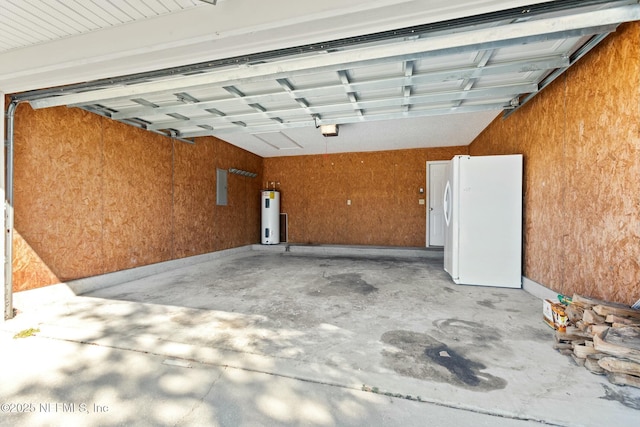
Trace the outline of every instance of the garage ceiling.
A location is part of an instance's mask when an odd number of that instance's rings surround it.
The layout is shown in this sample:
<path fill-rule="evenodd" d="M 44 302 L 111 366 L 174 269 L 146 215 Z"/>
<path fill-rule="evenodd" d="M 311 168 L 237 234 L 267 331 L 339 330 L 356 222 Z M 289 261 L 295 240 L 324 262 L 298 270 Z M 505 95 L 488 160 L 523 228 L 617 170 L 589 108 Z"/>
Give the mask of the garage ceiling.
<path fill-rule="evenodd" d="M 204 52 L 193 51 L 204 42 L 173 39 L 169 45 L 153 52 L 150 44 L 135 64 L 136 53 L 118 59 L 133 60 L 128 70 L 137 72 L 101 75 L 100 64 L 112 67 L 117 58 L 89 56 L 85 62 L 75 60 L 78 75 L 99 77 L 88 82 L 66 81 L 55 73 L 73 69 L 73 57 L 36 65 L 24 71 L 44 82 L 47 68 L 52 74 L 47 87 L 58 81 L 68 84 L 52 89 L 31 88 L 17 71 L 0 68 L 0 87 L 27 89 L 15 98 L 29 101 L 35 109 L 66 105 L 78 107 L 128 124 L 188 141 L 195 137 L 213 135 L 264 157 L 469 144 L 498 115 L 516 109 L 552 81 L 623 22 L 640 19 L 637 1 L 557 1 L 525 6 L 518 2 L 477 2 L 468 16 L 452 6 L 436 8 L 431 15 L 421 11 L 421 22 L 402 17 L 410 8 L 443 2 L 378 1 L 343 12 L 348 15 L 361 16 L 367 27 L 341 24 L 341 16 L 326 11 L 278 18 L 262 23 L 264 29 L 248 26 L 218 42 L 219 52 L 209 46 L 209 58 L 196 62 Z M 172 21 L 177 25 L 187 13 L 236 16 L 239 4 L 249 7 L 256 2 L 219 0 L 215 6 L 196 0 L 0 0 L 0 64 L 6 58 L 49 46 L 80 43 L 83 38 L 103 36 L 106 31 L 130 32 L 139 25 L 150 25 L 156 32 Z M 151 53 L 173 53 L 164 62 L 172 67 L 144 69 Z M 338 137 L 324 138 L 317 127 L 324 124 L 340 125 Z M 313 26 L 335 20 L 336 35 Z M 297 43 L 291 34 L 309 27 L 310 37 L 300 36 Z M 397 8 L 399 14 L 384 19 L 379 15 Z M 477 3 L 484 3 L 485 10 L 477 11 Z M 448 2 L 462 7 L 470 2 Z M 256 35 L 268 36 L 257 44 Z M 192 51 L 192 56 L 174 59 Z"/>

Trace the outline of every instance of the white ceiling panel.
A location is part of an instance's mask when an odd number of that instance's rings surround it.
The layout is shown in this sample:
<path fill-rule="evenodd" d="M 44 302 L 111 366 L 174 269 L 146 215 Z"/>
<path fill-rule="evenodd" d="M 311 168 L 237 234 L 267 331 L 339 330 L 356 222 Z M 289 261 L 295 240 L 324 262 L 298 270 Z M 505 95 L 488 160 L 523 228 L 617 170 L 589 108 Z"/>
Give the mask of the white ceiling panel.
<path fill-rule="evenodd" d="M 288 136 L 283 132 L 269 132 L 258 135 L 252 135 L 256 138 L 263 142 L 268 146 L 274 149 L 279 150 L 299 150 L 303 148 L 302 146 L 293 139 Z"/>

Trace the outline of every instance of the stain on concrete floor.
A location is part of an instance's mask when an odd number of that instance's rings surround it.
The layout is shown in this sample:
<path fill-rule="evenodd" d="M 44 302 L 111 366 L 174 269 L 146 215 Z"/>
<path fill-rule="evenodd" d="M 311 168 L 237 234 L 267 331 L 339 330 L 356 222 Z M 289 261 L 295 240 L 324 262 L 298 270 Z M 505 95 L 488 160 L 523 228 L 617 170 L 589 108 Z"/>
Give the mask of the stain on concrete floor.
<path fill-rule="evenodd" d="M 502 341 L 502 334 L 498 328 L 488 325 L 476 322 L 463 320 L 454 318 L 448 319 L 439 319 L 434 321 L 433 325 L 436 329 L 435 333 L 441 338 L 477 348 L 487 348 L 501 345 Z"/>
<path fill-rule="evenodd" d="M 347 296 L 357 294 L 365 296 L 377 291 L 379 289 L 362 279 L 362 275 L 358 273 L 345 273 L 343 274 L 337 274 L 323 277 L 330 283 L 312 290 L 307 295 L 314 296 Z"/>
<path fill-rule="evenodd" d="M 492 309 L 494 309 L 496 308 L 492 300 L 483 300 L 481 301 L 477 301 L 477 304 L 484 307 Z"/>
<path fill-rule="evenodd" d="M 472 359 L 464 348 L 453 349 L 444 343 L 427 334 L 401 330 L 385 332 L 381 338 L 382 342 L 396 348 L 393 349 L 384 349 L 382 352 L 384 364 L 399 374 L 405 376 L 423 380 L 429 380 L 451 384 L 460 387 L 476 391 L 491 391 L 505 388 L 507 384 L 506 380 L 483 371 L 488 368 L 483 364 Z"/>
<path fill-rule="evenodd" d="M 487 367 L 480 363 L 472 361 L 458 354 L 457 352 L 445 345 L 441 345 L 425 349 L 425 355 L 434 362 L 444 367 L 458 379 L 467 385 L 474 387 L 480 385 L 481 380 L 476 373 Z"/>
<path fill-rule="evenodd" d="M 615 389 L 604 384 L 603 383 L 603 387 L 605 392 L 605 396 L 602 396 L 601 399 L 613 401 L 617 401 L 625 406 L 633 409 L 640 410 L 640 398 L 636 397 L 633 397 L 620 388 Z"/>

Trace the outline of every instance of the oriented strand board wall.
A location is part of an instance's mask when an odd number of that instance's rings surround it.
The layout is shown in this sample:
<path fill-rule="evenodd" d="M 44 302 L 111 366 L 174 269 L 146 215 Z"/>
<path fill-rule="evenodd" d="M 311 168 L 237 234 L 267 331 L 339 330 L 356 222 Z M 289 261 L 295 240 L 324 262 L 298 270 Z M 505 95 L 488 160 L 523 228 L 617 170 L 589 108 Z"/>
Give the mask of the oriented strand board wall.
<path fill-rule="evenodd" d="M 256 178 L 249 178 L 234 174 L 228 174 L 228 205 L 216 208 L 216 220 L 217 224 L 215 238 L 216 250 L 226 249 L 246 244 L 259 243 L 260 239 L 260 192 L 262 180 L 263 159 L 258 156 L 216 139 L 216 163 L 218 168 L 224 169 L 235 168 L 259 174 Z"/>
<path fill-rule="evenodd" d="M 289 218 L 289 241 L 294 243 L 382 245 L 420 247 L 425 245 L 426 223 L 426 205 L 419 205 L 419 198 L 426 198 L 426 194 L 419 194 L 419 188 L 426 188 L 426 161 L 447 160 L 457 154 L 468 154 L 468 147 L 447 147 L 445 148 L 401 150 L 393 151 L 268 158 L 264 159 L 264 179 L 266 183 L 276 182 L 281 194 L 281 211 L 287 213 Z M 351 200 L 351 205 L 347 205 L 347 200 Z"/>
<path fill-rule="evenodd" d="M 180 258 L 255 243 L 259 242 L 260 224 L 260 196 L 262 165 L 262 158 L 215 138 L 199 138 L 195 145 L 175 144 L 175 163 L 176 167 L 174 192 L 175 208 L 175 257 Z M 258 178 L 250 178 L 238 175 L 228 174 L 228 206 L 216 206 L 216 168 L 224 169 L 235 168 L 258 173 Z"/>
<path fill-rule="evenodd" d="M 201 138 L 193 146 L 115 122 L 77 109 L 59 108 L 34 111 L 27 105 L 20 105 L 16 113 L 15 126 L 15 195 L 14 290 L 30 289 L 53 283 L 259 242 L 259 193 L 261 178 L 229 177 L 229 206 L 215 206 L 215 168 L 237 168 L 261 173 L 262 158 L 214 138 Z"/>
<path fill-rule="evenodd" d="M 559 292 L 571 295 L 575 292 L 587 295 L 630 304 L 640 297 L 640 22 L 622 26 L 599 46 L 527 105 L 506 120 L 499 118 L 478 137 L 469 148 L 472 155 L 523 153 L 525 157 L 525 276 Z"/>
<path fill-rule="evenodd" d="M 216 227 L 215 215 L 216 193 L 211 189 L 215 189 L 216 172 L 215 161 L 215 144 L 208 140 L 199 140 L 193 147 L 186 144 L 176 144 L 174 158 L 176 169 L 174 190 L 175 210 L 175 256 L 179 258 L 214 251 L 216 248 L 214 239 Z"/>
<path fill-rule="evenodd" d="M 28 283 L 20 282 L 21 278 L 38 279 L 46 276 L 30 273 L 31 264 L 21 260 L 28 254 L 20 250 L 30 247 L 59 280 L 82 276 L 85 271 L 90 275 L 105 272 L 102 232 L 102 213 L 104 208 L 102 143 L 102 124 L 98 117 L 89 113 L 62 108 L 49 111 L 34 111 L 27 105 L 19 105 L 16 111 L 15 123 L 14 223 L 17 237 L 25 239 L 25 244 L 14 244 L 14 289 L 32 288 L 49 283 L 32 282 Z"/>
<path fill-rule="evenodd" d="M 167 138 L 110 120 L 99 118 L 102 129 L 102 144 L 101 149 L 103 165 L 103 181 L 101 185 L 103 200 L 101 223 L 92 224 L 97 230 L 103 232 L 101 238 L 95 240 L 102 243 L 103 253 L 101 257 L 93 257 L 104 262 L 104 271 L 115 271 L 170 260 L 172 255 L 172 141 Z M 81 269 L 76 275 L 81 277 L 86 274 Z"/>

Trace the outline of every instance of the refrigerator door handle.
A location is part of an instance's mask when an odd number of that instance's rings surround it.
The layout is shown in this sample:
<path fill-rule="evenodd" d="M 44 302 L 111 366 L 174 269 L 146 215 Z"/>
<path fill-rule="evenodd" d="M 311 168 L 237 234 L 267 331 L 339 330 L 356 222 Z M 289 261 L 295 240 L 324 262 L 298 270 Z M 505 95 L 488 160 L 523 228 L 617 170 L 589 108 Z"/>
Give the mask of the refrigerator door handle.
<path fill-rule="evenodd" d="M 451 199 L 451 190 L 450 183 L 448 180 L 447 182 L 444 193 L 443 207 L 445 220 L 447 226 L 451 225 L 450 224 L 451 218 L 451 205 L 450 207 Z"/>

